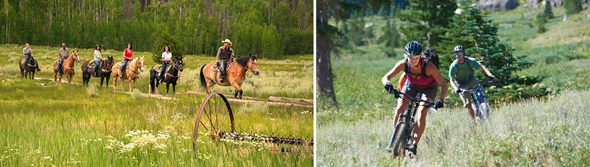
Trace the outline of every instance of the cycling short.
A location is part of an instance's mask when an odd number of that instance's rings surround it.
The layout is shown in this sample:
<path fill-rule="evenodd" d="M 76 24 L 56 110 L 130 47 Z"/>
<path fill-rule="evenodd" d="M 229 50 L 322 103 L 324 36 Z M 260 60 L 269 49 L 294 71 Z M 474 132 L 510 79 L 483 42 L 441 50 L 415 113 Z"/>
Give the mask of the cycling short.
<path fill-rule="evenodd" d="M 417 94 L 421 92 L 422 93 L 422 97 L 419 98 L 429 97 L 431 100 L 434 100 L 438 92 L 439 85 L 438 84 L 438 83 L 432 86 L 424 88 L 411 83 L 409 84 L 405 84 L 401 92 L 406 94 L 411 97 L 415 97 Z M 408 88 L 409 85 L 409 90 Z"/>
<path fill-rule="evenodd" d="M 472 94 L 470 92 L 464 91 L 466 92 L 459 93 L 461 99 L 464 105 L 463 107 L 464 107 L 468 106 L 466 105 L 472 102 Z M 476 78 L 472 79 L 468 82 L 464 84 L 460 85 L 459 89 L 460 88 L 471 88 L 479 84 L 479 83 Z"/>

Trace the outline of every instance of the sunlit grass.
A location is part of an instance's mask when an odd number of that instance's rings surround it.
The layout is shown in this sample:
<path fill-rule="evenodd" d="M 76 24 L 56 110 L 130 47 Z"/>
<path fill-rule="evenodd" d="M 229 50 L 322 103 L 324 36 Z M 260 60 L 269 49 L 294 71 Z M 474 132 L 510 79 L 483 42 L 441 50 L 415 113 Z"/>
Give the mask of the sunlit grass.
<path fill-rule="evenodd" d="M 161 100 L 154 98 L 144 98 L 140 100 L 134 100 L 127 94 L 113 92 L 112 88 L 97 88 L 98 96 L 93 98 L 88 95 L 86 88 L 80 85 L 65 85 L 61 88 L 52 84 L 44 87 L 37 84 L 53 81 L 36 81 L 16 80 L 11 77 L 1 76 L 0 97 L 0 139 L 0 166 L 70 166 L 74 165 L 87 166 L 128 166 L 135 165 L 148 166 L 152 165 L 163 166 L 247 166 L 251 164 L 275 166 L 312 166 L 313 155 L 305 153 L 279 153 L 264 149 L 259 150 L 250 145 L 236 146 L 229 144 L 207 144 L 207 149 L 200 150 L 198 156 L 192 152 L 192 134 L 198 108 L 205 96 L 201 95 L 178 95 L 175 100 Z M 230 102 L 234 110 L 236 130 L 261 133 L 311 137 L 313 133 L 313 115 L 308 112 L 310 108 L 275 106 L 266 106 L 264 112 L 259 112 L 257 108 L 245 106 L 240 103 Z"/>
<path fill-rule="evenodd" d="M 547 101 L 532 99 L 516 104 L 501 105 L 493 108 L 492 119 L 487 122 L 474 126 L 464 108 L 441 109 L 435 113 L 432 109 L 428 115 L 426 130 L 418 146 L 418 157 L 416 161 L 410 161 L 409 165 L 414 166 L 424 165 L 429 166 L 540 166 L 581 166 L 590 164 L 590 147 L 587 143 L 590 139 L 590 125 L 588 121 L 590 113 L 590 104 L 586 100 L 590 97 L 588 89 L 580 91 L 568 91 Z M 351 122 L 343 122 L 319 126 L 317 140 L 318 165 L 323 166 L 397 166 L 401 162 L 396 159 L 392 159 L 385 149 L 393 132 L 393 118 L 389 116 L 382 119 Z M 392 111 L 393 105 L 388 104 L 388 111 Z M 387 98 L 393 102 L 393 97 Z"/>

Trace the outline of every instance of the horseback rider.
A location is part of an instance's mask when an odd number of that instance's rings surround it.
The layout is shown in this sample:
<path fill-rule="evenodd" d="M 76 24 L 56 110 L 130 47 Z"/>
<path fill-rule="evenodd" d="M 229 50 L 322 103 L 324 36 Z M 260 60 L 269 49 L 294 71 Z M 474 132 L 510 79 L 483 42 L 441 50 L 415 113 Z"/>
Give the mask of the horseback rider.
<path fill-rule="evenodd" d="M 218 65 L 220 73 L 219 76 L 219 80 L 222 84 L 224 82 L 224 78 L 223 77 L 226 73 L 226 69 L 225 69 L 228 63 L 234 58 L 234 54 L 233 49 L 230 48 L 232 44 L 229 39 L 224 39 L 226 40 L 222 41 L 224 44 L 224 46 L 221 46 L 218 50 L 216 58 Z"/>
<path fill-rule="evenodd" d="M 162 84 L 163 79 L 165 71 L 166 71 L 167 64 L 169 64 L 173 61 L 171 60 L 172 56 L 170 48 L 168 45 L 165 45 L 163 49 L 162 58 L 162 62 L 163 62 L 161 67 L 161 71 L 159 75 L 158 76 L 159 84 Z"/>
<path fill-rule="evenodd" d="M 68 49 L 66 48 L 66 44 L 64 43 L 62 43 L 62 47 L 58 52 L 58 56 L 60 61 L 59 62 L 58 67 L 58 71 L 61 75 L 63 73 L 62 68 L 63 62 L 68 58 L 70 53 Z"/>
<path fill-rule="evenodd" d="M 103 62 L 105 59 L 101 57 L 101 48 L 97 43 L 95 46 L 94 56 L 94 60 L 93 61 L 95 65 L 93 72 L 93 76 L 98 77 L 98 75 L 97 71 L 99 67 L 101 59 Z"/>
<path fill-rule="evenodd" d="M 389 93 L 394 93 L 397 99 L 399 96 L 399 92 L 390 82 L 399 72 L 404 71 L 407 75 L 408 80 L 401 91 L 411 97 L 415 97 L 418 93 L 422 93 L 421 99 L 432 102 L 438 92 L 439 83 L 442 89 L 439 98 L 435 103 L 435 108 L 440 108 L 444 107 L 443 103 L 446 96 L 448 87 L 444 79 L 436 67 L 432 62 L 424 63 L 425 56 L 422 52 L 422 45 L 416 41 L 410 41 L 405 47 L 405 59 L 400 61 L 382 78 L 382 82 Z M 416 155 L 417 149 L 417 145 L 425 129 L 426 121 L 426 117 L 429 108 L 421 105 L 418 110 L 421 114 L 420 119 L 414 127 L 414 131 L 416 135 L 413 145 L 408 150 L 414 155 Z M 407 106 L 410 101 L 407 97 L 403 96 L 398 101 L 394 123 L 397 123 L 400 115 L 406 110 Z"/>
<path fill-rule="evenodd" d="M 474 77 L 472 67 L 483 70 L 489 77 L 490 80 L 494 80 L 495 78 L 493 74 L 483 65 L 474 59 L 468 58 L 465 54 L 465 48 L 461 45 L 457 45 L 454 49 L 454 54 L 456 59 L 451 65 L 449 69 L 449 76 L 451 85 L 454 89 L 456 93 L 460 95 L 461 99 L 471 118 L 475 120 L 475 116 L 473 112 L 473 108 L 471 106 L 471 92 L 462 92 L 461 88 L 470 88 L 479 85 L 479 81 Z"/>
<path fill-rule="evenodd" d="M 128 61 L 129 61 L 133 59 L 132 55 L 133 51 L 132 49 L 132 45 L 133 44 L 129 43 L 128 42 L 127 47 L 124 51 L 124 59 L 123 63 L 121 67 L 121 75 L 119 76 L 121 79 L 126 72 L 125 69 Z"/>
<path fill-rule="evenodd" d="M 25 66 L 27 65 L 26 63 L 28 62 L 29 58 L 32 58 L 32 51 L 30 47 L 29 48 L 29 43 L 26 43 L 25 46 L 27 46 L 23 49 L 23 53 L 25 61 Z M 40 71 L 40 68 L 39 68 L 37 60 L 35 60 L 35 62 L 37 65 L 37 71 Z M 28 68 L 25 68 L 24 70 L 25 74 L 27 72 L 26 69 Z"/>

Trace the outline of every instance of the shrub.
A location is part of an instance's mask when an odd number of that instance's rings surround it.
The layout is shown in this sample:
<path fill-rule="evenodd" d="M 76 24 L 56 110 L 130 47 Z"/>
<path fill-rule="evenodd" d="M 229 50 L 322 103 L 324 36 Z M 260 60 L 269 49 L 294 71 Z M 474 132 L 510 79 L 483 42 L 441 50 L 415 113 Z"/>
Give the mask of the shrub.
<path fill-rule="evenodd" d="M 143 97 L 142 92 L 138 89 L 134 89 L 131 95 L 131 98 L 135 100 L 139 100 L 143 99 Z"/>

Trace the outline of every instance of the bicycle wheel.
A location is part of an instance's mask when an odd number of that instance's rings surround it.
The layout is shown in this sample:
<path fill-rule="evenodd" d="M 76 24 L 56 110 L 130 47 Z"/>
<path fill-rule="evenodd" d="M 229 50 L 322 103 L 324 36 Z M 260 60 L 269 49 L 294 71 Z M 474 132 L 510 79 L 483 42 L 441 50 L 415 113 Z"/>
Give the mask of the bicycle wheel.
<path fill-rule="evenodd" d="M 400 155 L 403 155 L 405 151 L 405 144 L 403 141 L 405 133 L 407 129 L 406 128 L 407 124 L 403 123 L 398 126 L 397 134 L 395 136 L 393 148 L 393 157 L 396 157 Z"/>
<path fill-rule="evenodd" d="M 481 108 L 480 106 L 481 113 L 484 113 L 487 119 L 488 118 L 490 117 L 491 111 L 489 105 L 490 104 L 483 102 L 485 103 L 481 103 Z"/>

